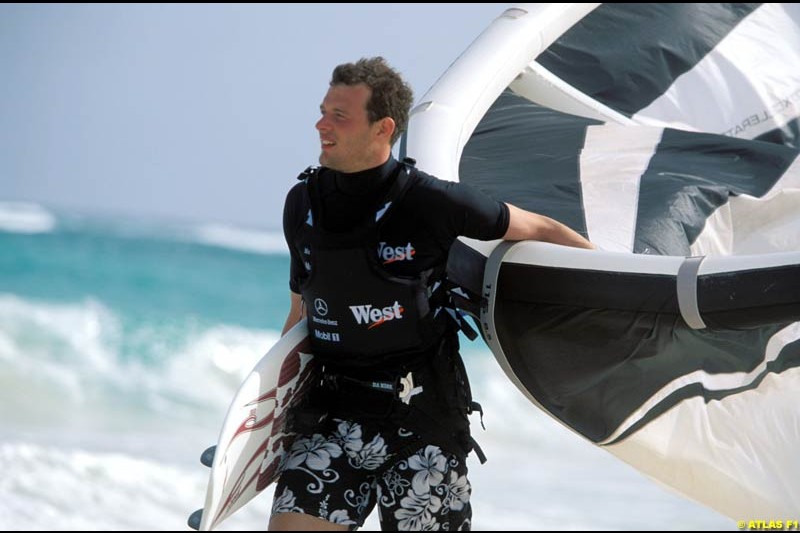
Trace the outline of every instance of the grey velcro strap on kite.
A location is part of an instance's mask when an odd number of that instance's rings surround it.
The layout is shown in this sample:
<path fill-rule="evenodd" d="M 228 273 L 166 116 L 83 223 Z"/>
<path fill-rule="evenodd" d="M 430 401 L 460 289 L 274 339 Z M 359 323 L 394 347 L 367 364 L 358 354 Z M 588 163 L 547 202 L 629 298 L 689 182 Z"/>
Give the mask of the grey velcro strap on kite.
<path fill-rule="evenodd" d="M 486 262 L 483 280 L 481 310 L 481 328 L 484 334 L 484 338 L 494 355 L 501 368 L 510 380 L 528 400 L 556 421 L 568 429 L 572 429 L 542 405 L 523 384 L 515 373 L 498 339 L 495 326 L 495 308 L 500 268 L 505 257 L 514 247 L 526 241 L 502 241 L 492 252 Z"/>
<path fill-rule="evenodd" d="M 522 241 L 501 241 L 491 253 L 486 262 L 485 266 L 482 290 L 481 323 L 485 339 L 495 354 L 502 353 L 502 349 L 497 338 L 495 331 L 494 315 L 497 291 L 497 283 L 499 278 L 500 268 L 504 258 L 509 251 Z"/>
<path fill-rule="evenodd" d="M 697 288 L 697 281 L 699 268 L 705 256 L 687 257 L 680 267 L 677 276 L 676 282 L 677 296 L 680 312 L 682 317 L 688 326 L 693 329 L 702 329 L 707 328 L 700 314 L 698 303 Z"/>
<path fill-rule="evenodd" d="M 484 338 L 501 368 L 511 381 L 523 394 L 530 401 L 552 417 L 553 415 L 545 409 L 541 405 L 526 388 L 515 374 L 496 334 L 495 321 L 495 308 L 497 293 L 497 286 L 500 270 L 504 257 L 516 246 L 526 241 L 502 241 L 492 252 L 486 262 L 483 281 L 481 311 L 481 328 L 484 334 Z"/>

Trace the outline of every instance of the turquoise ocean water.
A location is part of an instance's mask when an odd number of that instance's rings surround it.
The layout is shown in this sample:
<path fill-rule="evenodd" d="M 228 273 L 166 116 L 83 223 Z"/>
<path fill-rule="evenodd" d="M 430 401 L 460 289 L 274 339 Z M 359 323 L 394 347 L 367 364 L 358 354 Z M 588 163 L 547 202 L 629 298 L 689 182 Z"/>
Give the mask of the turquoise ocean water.
<path fill-rule="evenodd" d="M 277 339 L 288 308 L 288 254 L 280 231 L 260 231 L 212 223 L 185 223 L 103 217 L 53 211 L 39 205 L 0 203 L 0 470 L 0 529 L 184 530 L 187 515 L 203 503 L 208 471 L 197 462 L 202 449 L 215 442 L 228 404 L 244 376 Z M 484 467 L 471 459 L 475 529 L 734 529 L 730 520 L 664 490 L 600 450 L 585 443 L 530 406 L 505 377 L 484 345 L 466 343 L 463 351 L 478 399 L 484 404 L 487 431 L 475 431 L 490 460 Z M 271 492 L 243 508 L 223 529 L 265 529 L 271 496 Z M 365 528 L 378 528 L 374 516 Z"/>

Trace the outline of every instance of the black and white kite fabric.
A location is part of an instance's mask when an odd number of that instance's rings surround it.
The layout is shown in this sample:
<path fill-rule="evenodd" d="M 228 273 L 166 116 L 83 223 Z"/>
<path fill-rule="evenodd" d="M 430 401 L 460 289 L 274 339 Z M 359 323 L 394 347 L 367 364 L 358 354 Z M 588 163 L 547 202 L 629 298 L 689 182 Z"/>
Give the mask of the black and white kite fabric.
<path fill-rule="evenodd" d="M 790 516 L 800 508 L 800 133 L 800 5 L 791 4 L 520 4 L 499 16 L 441 78 L 413 110 L 403 149 L 424 170 L 445 179 L 466 182 L 498 199 L 555 218 L 588 237 L 600 250 L 588 251 L 535 242 L 512 243 L 459 241 L 448 264 L 451 278 L 466 290 L 463 306 L 480 317 L 485 338 L 504 370 L 526 397 L 569 428 L 656 479 L 734 519 Z"/>

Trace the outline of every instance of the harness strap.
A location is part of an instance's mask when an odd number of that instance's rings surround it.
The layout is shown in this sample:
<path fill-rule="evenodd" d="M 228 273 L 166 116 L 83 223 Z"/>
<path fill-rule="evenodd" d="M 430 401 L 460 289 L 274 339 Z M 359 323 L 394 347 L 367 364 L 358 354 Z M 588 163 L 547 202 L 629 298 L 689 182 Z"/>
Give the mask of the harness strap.
<path fill-rule="evenodd" d="M 399 164 L 400 167 L 392 183 L 377 208 L 371 221 L 379 228 L 387 218 L 387 215 L 392 211 L 394 206 L 398 205 L 414 180 L 416 168 L 404 162 Z M 321 219 L 322 203 L 319 188 L 319 167 L 309 167 L 297 178 L 305 182 L 307 193 L 309 197 L 310 212 L 308 216 L 309 220 L 313 220 L 315 216 L 314 211 L 317 210 L 316 217 Z"/>
<path fill-rule="evenodd" d="M 445 310 L 454 322 L 456 327 L 465 334 L 465 335 L 470 341 L 474 341 L 477 338 L 478 334 L 469 324 L 466 320 L 466 315 L 460 308 L 454 307 L 444 307 Z"/>
<path fill-rule="evenodd" d="M 393 206 L 398 205 L 412 183 L 412 172 L 416 172 L 414 168 L 409 166 L 404 163 L 400 163 L 400 168 L 393 182 L 385 196 L 383 201 L 383 205 L 379 208 L 375 215 L 375 221 L 378 226 L 381 226 L 386 218 L 387 213 L 391 212 Z"/>
<path fill-rule="evenodd" d="M 432 416 L 424 409 L 414 406 L 407 406 L 408 412 L 398 422 L 403 428 L 423 437 L 445 450 L 452 451 L 459 449 L 466 455 L 474 450 L 482 465 L 487 461 L 485 454 L 478 444 L 468 431 L 464 433 L 462 438 L 447 431 L 439 419 Z M 410 453 L 415 444 L 411 444 L 400 451 L 403 453 Z"/>
<path fill-rule="evenodd" d="M 400 376 L 394 381 L 362 380 L 347 376 L 335 374 L 328 374 L 323 377 L 324 385 L 333 390 L 337 390 L 343 385 L 354 385 L 371 389 L 380 392 L 394 395 L 395 399 L 399 400 L 408 405 L 412 397 L 422 391 L 422 386 L 415 386 L 412 372 L 408 372 L 405 376 Z"/>
<path fill-rule="evenodd" d="M 337 374 L 326 374 L 323 378 L 323 386 L 335 392 L 347 387 L 361 387 L 390 395 L 401 404 L 385 414 L 394 419 L 397 424 L 448 450 L 460 449 L 467 455 L 474 450 L 482 465 L 487 459 L 483 451 L 467 429 L 462 437 L 447 430 L 448 424 L 443 424 L 441 419 L 430 414 L 427 409 L 418 405 L 411 405 L 410 400 L 417 394 L 421 393 L 423 389 L 414 382 L 414 372 L 409 372 L 394 381 L 364 380 Z M 481 424 L 483 428 L 483 409 L 477 402 L 471 401 L 467 407 L 467 415 L 477 410 L 481 415 Z M 400 453 L 411 453 L 416 444 L 412 443 Z"/>

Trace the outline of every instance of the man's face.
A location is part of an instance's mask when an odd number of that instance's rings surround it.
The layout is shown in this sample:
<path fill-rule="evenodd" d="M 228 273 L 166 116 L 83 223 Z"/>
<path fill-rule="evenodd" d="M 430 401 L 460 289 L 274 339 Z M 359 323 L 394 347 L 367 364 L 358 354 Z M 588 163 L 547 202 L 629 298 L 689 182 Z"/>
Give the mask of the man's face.
<path fill-rule="evenodd" d="M 351 86 L 340 84 L 330 87 L 320 107 L 322 116 L 316 124 L 316 128 L 319 132 L 321 144 L 320 164 L 332 169 L 348 173 L 364 170 L 378 166 L 385 162 L 387 141 L 385 135 L 381 134 L 382 120 L 369 124 L 366 105 L 372 91 L 364 83 Z"/>

